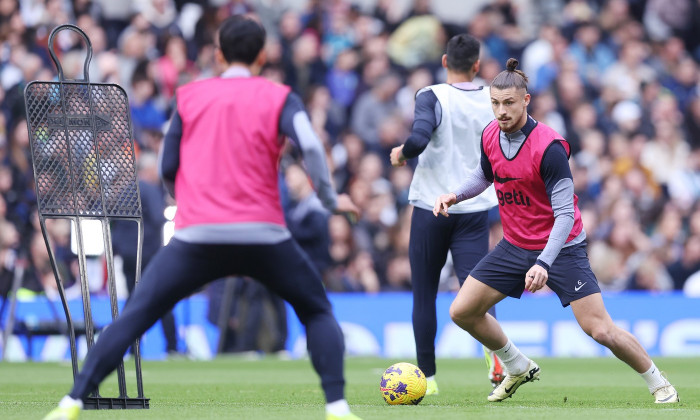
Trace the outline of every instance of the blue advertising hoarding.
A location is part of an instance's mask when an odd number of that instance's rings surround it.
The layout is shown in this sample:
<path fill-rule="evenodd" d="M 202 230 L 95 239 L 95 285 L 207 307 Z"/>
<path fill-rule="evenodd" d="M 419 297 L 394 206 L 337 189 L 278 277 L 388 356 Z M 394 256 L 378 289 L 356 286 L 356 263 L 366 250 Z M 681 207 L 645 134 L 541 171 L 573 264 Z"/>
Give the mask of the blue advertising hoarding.
<path fill-rule="evenodd" d="M 619 326 L 633 333 L 652 356 L 700 356 L 700 299 L 691 299 L 679 294 L 624 293 L 606 295 L 604 299 L 610 315 Z M 591 357 L 609 355 L 609 351 L 586 335 L 579 327 L 570 308 L 563 308 L 555 294 L 541 296 L 525 295 L 521 300 L 508 298 L 497 305 L 497 315 L 507 335 L 529 356 L 570 357 Z M 373 355 L 394 358 L 414 358 L 415 354 L 411 317 L 412 300 L 409 293 L 390 293 L 374 295 L 336 294 L 330 297 L 346 337 L 346 351 L 352 355 Z M 451 321 L 448 311 L 455 294 L 446 293 L 437 295 L 438 321 L 436 348 L 437 357 L 482 357 L 481 345 Z M 304 354 L 305 342 L 301 325 L 291 316 L 288 345 L 294 356 Z"/>
<path fill-rule="evenodd" d="M 605 302 L 612 319 L 623 328 L 633 333 L 652 356 L 700 356 L 700 299 L 691 299 L 679 294 L 620 293 L 604 295 Z M 330 298 L 345 335 L 347 354 L 411 359 L 415 357 L 411 319 L 412 300 L 410 293 L 383 293 L 374 295 L 358 294 L 332 294 Z M 497 306 L 497 315 L 506 333 L 530 357 L 593 357 L 610 355 L 609 351 L 595 342 L 579 328 L 570 308 L 563 308 L 555 295 L 527 295 L 519 300 L 508 298 Z M 192 358 L 205 359 L 213 357 L 218 343 L 218 329 L 206 319 L 208 304 L 206 296 L 196 295 L 179 303 L 174 312 L 177 323 L 181 349 L 186 347 Z M 481 357 L 481 346 L 449 319 L 448 311 L 455 294 L 443 293 L 438 296 L 438 326 L 436 346 L 437 357 Z M 62 336 L 34 337 L 30 340 L 23 334 L 9 339 L 6 348 L 8 360 L 69 360 L 68 341 Z M 55 318 L 53 312 L 44 298 L 18 302 L 17 317 L 28 325 Z M 145 334 L 142 343 L 142 356 L 146 359 L 159 359 L 166 356 L 163 336 L 158 323 Z M 302 357 L 306 354 L 304 333 L 300 323 L 289 308 L 289 330 L 287 348 L 294 357 Z M 92 300 L 93 315 L 97 325 L 104 326 L 111 321 L 108 298 L 95 296 Z M 74 319 L 82 319 L 82 303 L 74 300 L 70 305 Z M 56 314 L 63 318 L 63 311 L 59 302 L 53 302 Z M 79 343 L 79 355 L 84 357 L 86 346 L 83 338 Z"/>

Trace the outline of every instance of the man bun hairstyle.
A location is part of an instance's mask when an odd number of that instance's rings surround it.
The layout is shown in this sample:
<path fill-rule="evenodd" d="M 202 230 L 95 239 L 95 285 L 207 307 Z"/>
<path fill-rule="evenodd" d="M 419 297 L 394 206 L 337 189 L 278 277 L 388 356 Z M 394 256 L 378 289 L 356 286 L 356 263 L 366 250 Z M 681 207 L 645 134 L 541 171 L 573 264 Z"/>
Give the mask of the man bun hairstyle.
<path fill-rule="evenodd" d="M 219 47 L 227 63 L 240 62 L 248 65 L 253 63 L 264 46 L 266 37 L 266 33 L 263 27 L 256 21 L 250 18 L 240 15 L 235 15 L 228 18 L 221 24 L 218 34 Z"/>
<path fill-rule="evenodd" d="M 523 71 L 517 69 L 519 63 L 517 59 L 513 58 L 508 58 L 506 65 L 506 70 L 503 71 L 496 76 L 491 83 L 491 87 L 501 90 L 508 89 L 514 87 L 518 89 L 524 89 L 527 91 L 528 78 Z"/>
<path fill-rule="evenodd" d="M 479 59 L 480 49 L 480 44 L 478 40 L 469 34 L 463 33 L 452 37 L 448 42 L 446 50 L 447 60 L 447 65 L 448 69 L 461 73 L 466 73 L 471 70 L 475 62 Z"/>

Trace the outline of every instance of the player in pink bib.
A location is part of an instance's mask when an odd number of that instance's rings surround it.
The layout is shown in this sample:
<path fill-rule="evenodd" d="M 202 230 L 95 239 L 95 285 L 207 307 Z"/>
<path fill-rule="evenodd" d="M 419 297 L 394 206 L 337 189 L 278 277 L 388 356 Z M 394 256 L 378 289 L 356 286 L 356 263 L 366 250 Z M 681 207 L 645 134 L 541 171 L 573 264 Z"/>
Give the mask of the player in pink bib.
<path fill-rule="evenodd" d="M 279 163 L 286 137 L 298 146 L 319 199 L 329 211 L 357 217 L 359 211 L 347 194 L 337 194 L 331 183 L 323 146 L 314 132 L 300 97 L 287 87 L 257 76 L 265 62 L 265 30 L 256 20 L 235 14 L 223 21 L 216 36 L 216 60 L 223 71 L 219 77 L 190 83 L 177 89 L 177 105 L 163 143 L 160 159 L 160 175 L 178 204 L 173 238 L 153 258 L 119 317 L 105 329 L 89 352 L 71 391 L 44 420 L 76 420 L 83 406 L 83 401 L 122 360 L 127 348 L 178 302 L 214 280 L 229 276 L 245 276 L 257 280 L 291 305 L 305 329 L 309 357 L 319 377 L 326 402 L 326 420 L 361 420 L 350 409 L 344 395 L 344 339 L 319 273 L 286 227 L 279 196 Z"/>
<path fill-rule="evenodd" d="M 530 96 L 527 91 L 527 76 L 517 66 L 517 60 L 509 59 L 505 70 L 492 81 L 490 95 L 495 119 L 483 130 L 481 168 L 473 171 L 456 191 L 440 195 L 433 209 L 434 216 L 447 216 L 450 206 L 478 195 L 491 184 L 495 185 L 505 237 L 471 272 L 451 306 L 450 314 L 454 322 L 495 353 L 503 362 L 507 375 L 501 384 L 489 394 L 488 401 L 501 401 L 513 395 L 520 385 L 539 379 L 540 369 L 536 363 L 525 356 L 506 336 L 495 318 L 486 311 L 507 296 L 519 298 L 525 289 L 533 293 L 546 285 L 556 293 L 565 307 L 570 305 L 579 324 L 586 333 L 639 373 L 646 382 L 657 403 L 674 403 L 679 401 L 678 393 L 657 368 L 637 339 L 631 334 L 615 325 L 605 308 L 596 277 L 590 267 L 586 251 L 586 234 L 581 220 L 568 161 L 570 150 L 568 143 L 554 130 L 530 117 L 527 112 Z"/>

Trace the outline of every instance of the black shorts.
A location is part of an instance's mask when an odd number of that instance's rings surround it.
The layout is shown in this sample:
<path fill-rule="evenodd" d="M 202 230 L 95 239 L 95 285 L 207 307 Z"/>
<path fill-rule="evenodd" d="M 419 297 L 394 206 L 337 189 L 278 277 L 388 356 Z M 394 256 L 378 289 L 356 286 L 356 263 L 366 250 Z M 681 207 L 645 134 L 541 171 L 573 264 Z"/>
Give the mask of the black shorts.
<path fill-rule="evenodd" d="M 519 298 L 524 291 L 526 273 L 535 263 L 541 251 L 530 251 L 511 244 L 502 239 L 493 250 L 479 262 L 469 275 L 508 296 Z M 568 306 L 571 302 L 592 294 L 601 292 L 597 280 L 591 269 L 586 250 L 586 241 L 578 244 L 563 248 L 555 260 L 549 271 L 546 285 L 556 293 L 564 307 Z"/>

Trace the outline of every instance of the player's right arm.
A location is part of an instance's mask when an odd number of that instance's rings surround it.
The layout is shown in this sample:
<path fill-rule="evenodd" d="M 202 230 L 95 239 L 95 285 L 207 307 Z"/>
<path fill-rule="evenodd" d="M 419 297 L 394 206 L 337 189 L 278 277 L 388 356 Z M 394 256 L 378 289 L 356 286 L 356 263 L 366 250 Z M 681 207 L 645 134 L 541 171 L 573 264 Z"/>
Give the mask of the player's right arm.
<path fill-rule="evenodd" d="M 391 164 L 396 167 L 403 166 L 406 164 L 406 160 L 416 157 L 422 153 L 428 145 L 434 131 L 440 125 L 442 110 L 440 104 L 434 92 L 429 89 L 422 89 L 417 93 L 415 106 L 414 117 L 411 133 L 404 145 L 398 146 L 392 149 L 390 156 Z"/>
<path fill-rule="evenodd" d="M 490 186 L 493 182 L 493 173 L 491 165 L 482 148 L 481 161 L 481 170 L 477 169 L 469 173 L 464 183 L 453 192 L 441 195 L 437 198 L 433 209 L 433 213 L 436 217 L 440 214 L 448 218 L 447 209 L 451 206 L 462 201 L 475 197 L 480 194 Z"/>
<path fill-rule="evenodd" d="M 336 213 L 350 213 L 356 220 L 359 215 L 359 210 L 346 194 L 337 195 L 331 183 L 329 170 L 327 166 L 325 153 L 321 141 L 313 130 L 310 120 L 300 97 L 293 92 L 288 95 L 280 116 L 279 127 L 280 132 L 288 137 L 301 150 L 305 168 L 319 197 L 325 208 Z"/>

